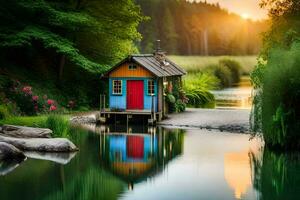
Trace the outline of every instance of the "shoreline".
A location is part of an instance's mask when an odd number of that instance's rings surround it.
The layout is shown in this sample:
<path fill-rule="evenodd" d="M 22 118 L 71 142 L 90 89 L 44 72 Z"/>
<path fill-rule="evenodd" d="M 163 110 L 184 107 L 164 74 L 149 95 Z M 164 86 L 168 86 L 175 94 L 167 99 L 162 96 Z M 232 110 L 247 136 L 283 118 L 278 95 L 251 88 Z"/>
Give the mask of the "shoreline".
<path fill-rule="evenodd" d="M 187 108 L 186 112 L 180 113 L 169 114 L 168 118 L 158 123 L 158 125 L 166 126 L 170 127 L 187 128 L 194 128 L 212 130 L 218 130 L 222 132 L 224 131 L 228 132 L 237 133 L 242 133 L 249 134 L 251 133 L 249 120 L 250 116 L 250 110 L 242 109 L 209 109 L 191 108 Z"/>

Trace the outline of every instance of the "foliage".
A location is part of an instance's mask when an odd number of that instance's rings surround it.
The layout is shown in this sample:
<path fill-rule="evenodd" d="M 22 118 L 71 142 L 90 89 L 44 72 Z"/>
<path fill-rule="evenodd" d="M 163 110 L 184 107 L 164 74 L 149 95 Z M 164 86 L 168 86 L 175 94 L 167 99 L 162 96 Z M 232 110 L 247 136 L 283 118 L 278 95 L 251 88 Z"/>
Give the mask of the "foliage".
<path fill-rule="evenodd" d="M 270 30 L 264 34 L 264 42 L 263 49 L 261 53 L 262 57 L 267 60 L 270 52 L 274 48 L 278 48 L 289 49 L 294 42 L 300 40 L 300 2 L 297 0 L 283 0 L 279 1 L 269 0 L 261 0 L 261 6 L 264 8 L 269 10 L 269 14 L 272 22 Z"/>
<path fill-rule="evenodd" d="M 116 3 L 109 2 L 109 6 L 104 2 L 89 1 L 85 2 L 78 2 L 74 5 L 74 1 L 65 2 L 61 2 L 40 0 L 36 1 L 13 0 L 3 4 L 0 14 L 3 20 L 0 24 L 2 30 L 0 35 L 1 47 L 5 49 L 14 48 L 19 48 L 40 49 L 40 44 L 42 44 L 43 48 L 48 49 L 52 52 L 54 51 L 56 55 L 64 55 L 72 62 L 83 68 L 92 72 L 100 72 L 107 69 L 104 62 L 91 55 L 86 54 L 87 51 L 90 51 L 99 44 L 97 40 L 93 40 L 95 44 L 88 47 L 83 44 L 89 40 L 84 36 L 88 35 L 91 38 L 98 38 L 107 44 L 107 41 L 112 42 L 114 40 L 123 46 L 125 44 L 130 46 L 129 42 L 134 39 L 138 38 L 139 34 L 136 32 L 135 28 L 142 19 L 139 15 L 139 10 L 130 0 Z M 104 8 L 109 8 L 115 12 L 110 16 L 99 16 L 99 11 Z M 117 26 L 111 23 L 111 20 L 115 18 L 115 14 L 127 18 L 121 18 L 116 22 Z M 110 51 L 111 55 L 119 57 L 120 48 L 116 48 L 114 53 Z M 99 62 L 94 62 L 89 58 L 92 58 Z M 106 57 L 106 60 L 112 61 L 112 59 Z M 98 49 L 100 54 L 103 49 Z M 111 29 L 106 29 L 109 25 Z M 125 47 L 122 52 L 126 52 Z M 127 8 L 127 12 L 123 11 Z M 110 13 L 109 10 L 105 13 Z M 128 26 L 121 26 L 125 24 Z"/>
<path fill-rule="evenodd" d="M 4 105 L 1 105 L 0 103 L 0 120 L 6 119 L 11 116 L 10 115 L 8 108 Z"/>
<path fill-rule="evenodd" d="M 170 113 L 175 112 L 179 113 L 180 112 L 184 112 L 186 108 L 186 105 L 188 101 L 188 99 L 184 90 L 181 86 L 181 78 L 173 78 L 172 80 L 172 84 L 168 86 L 173 86 L 165 89 L 167 90 L 165 91 L 166 95 L 166 101 L 168 108 L 168 112 Z"/>
<path fill-rule="evenodd" d="M 184 112 L 186 108 L 186 103 L 181 100 L 182 99 L 177 99 L 176 103 L 175 104 L 176 112 L 180 113 L 178 112 Z"/>
<path fill-rule="evenodd" d="M 226 58 L 219 60 L 219 64 L 220 66 L 225 68 L 226 67 L 230 70 L 232 79 L 232 83 L 236 84 L 240 82 L 240 80 L 242 73 L 242 68 L 240 64 L 236 61 L 231 59 Z"/>
<path fill-rule="evenodd" d="M 210 74 L 206 73 L 199 73 L 201 72 L 194 74 L 186 76 L 184 80 L 184 86 L 183 88 L 185 92 L 188 99 L 188 104 L 189 106 L 198 107 L 206 107 L 207 104 L 210 104 L 215 101 L 214 95 L 208 91 L 215 89 L 216 89 L 219 83 L 217 78 Z"/>
<path fill-rule="evenodd" d="M 9 100 L 10 100 L 15 103 L 18 108 L 20 109 L 20 114 L 31 115 L 35 115 L 39 113 L 48 113 L 57 111 L 57 105 L 56 101 L 53 100 L 48 98 L 47 95 L 43 95 L 43 97 L 39 97 L 39 96 L 34 94 L 32 90 L 32 87 L 27 85 L 27 86 L 22 85 L 19 81 L 14 81 L 10 83 L 12 85 L 8 85 L 8 89 L 7 94 L 9 96 Z"/>
<path fill-rule="evenodd" d="M 176 99 L 173 94 L 170 94 L 170 93 L 166 95 L 166 101 L 168 108 L 168 112 L 171 113 L 176 112 Z"/>
<path fill-rule="evenodd" d="M 300 139 L 299 135 L 300 125 L 299 117 L 300 109 L 297 100 L 299 97 L 300 81 L 299 76 L 300 71 L 299 63 L 300 45 L 299 41 L 300 35 L 299 22 L 300 16 L 299 12 L 300 8 L 300 3 L 296 0 L 284 0 L 280 1 L 268 0 L 261 0 L 261 6 L 268 9 L 271 19 L 272 25 L 269 31 L 265 33 L 263 49 L 257 66 L 251 76 L 252 81 L 257 91 L 254 100 L 254 104 L 251 116 L 251 122 L 254 132 L 262 131 L 265 142 L 268 148 L 277 149 L 299 149 L 300 143 Z"/>
<path fill-rule="evenodd" d="M 167 94 L 166 98 L 167 102 L 174 104 L 175 104 L 176 100 L 174 96 L 171 94 Z"/>
<path fill-rule="evenodd" d="M 99 80 L 100 74 L 124 57 L 138 51 L 134 43 L 142 37 L 137 31 L 138 24 L 145 18 L 141 16 L 139 6 L 135 5 L 134 0 L 110 1 L 99 1 L 95 0 L 83 1 L 76 0 L 64 1 L 38 0 L 13 0 L 2 2 L 0 10 L 0 65 L 0 102 L 10 95 L 2 90 L 2 85 L 8 80 L 18 80 L 31 86 L 35 91 L 35 95 L 40 97 L 46 94 L 60 104 L 61 108 L 66 107 L 72 110 L 82 106 L 88 108 L 97 107 L 100 92 L 104 93 L 105 83 Z M 31 109 L 30 113 L 35 114 Z M 76 104 L 68 103 L 71 101 Z"/>
<path fill-rule="evenodd" d="M 227 66 L 221 65 L 214 65 L 216 66 L 211 66 L 207 68 L 207 70 L 211 70 L 214 76 L 217 77 L 220 81 L 220 87 L 224 88 L 229 87 L 233 85 L 232 74 L 230 70 Z"/>
<path fill-rule="evenodd" d="M 300 53 L 300 43 L 295 43 L 289 51 L 279 49 L 271 51 L 263 78 L 262 107 L 262 128 L 266 144 L 270 147 L 273 147 L 287 149 L 287 148 L 296 149 L 300 147 L 300 139 L 299 135 L 300 127 L 300 122 L 298 117 L 300 114 L 300 109 L 298 101 L 300 97 L 300 64 L 299 66 L 300 61 L 299 57 Z"/>
<path fill-rule="evenodd" d="M 70 129 L 70 124 L 69 119 L 61 115 L 55 114 L 53 114 L 48 116 L 44 124 L 43 123 L 43 127 L 51 129 L 53 132 L 53 136 L 56 137 L 68 137 L 69 133 L 71 128 Z"/>
<path fill-rule="evenodd" d="M 280 50 L 275 50 L 270 53 L 270 55 L 264 76 L 263 82 L 262 105 L 262 126 L 265 140 L 267 145 L 274 146 L 278 146 L 281 148 L 299 148 L 300 144 L 300 138 L 298 134 L 300 129 L 300 121 L 298 116 L 300 116 L 300 109 L 298 101 L 300 97 L 300 62 L 299 58 L 300 54 L 300 43 L 295 43 L 290 51 Z"/>

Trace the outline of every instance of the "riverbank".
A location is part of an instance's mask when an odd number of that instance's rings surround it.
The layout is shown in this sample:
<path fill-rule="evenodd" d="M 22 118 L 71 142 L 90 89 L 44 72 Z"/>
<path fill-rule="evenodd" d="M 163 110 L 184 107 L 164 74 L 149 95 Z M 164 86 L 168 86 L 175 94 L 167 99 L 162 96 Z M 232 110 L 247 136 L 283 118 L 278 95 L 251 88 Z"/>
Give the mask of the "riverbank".
<path fill-rule="evenodd" d="M 159 125 L 176 127 L 185 128 L 183 127 L 189 128 L 212 129 L 216 129 L 222 131 L 238 133 L 250 133 L 250 126 L 249 122 L 250 110 L 246 109 L 206 109 L 188 108 L 185 112 L 181 113 L 169 114 L 168 118 L 159 123 Z"/>

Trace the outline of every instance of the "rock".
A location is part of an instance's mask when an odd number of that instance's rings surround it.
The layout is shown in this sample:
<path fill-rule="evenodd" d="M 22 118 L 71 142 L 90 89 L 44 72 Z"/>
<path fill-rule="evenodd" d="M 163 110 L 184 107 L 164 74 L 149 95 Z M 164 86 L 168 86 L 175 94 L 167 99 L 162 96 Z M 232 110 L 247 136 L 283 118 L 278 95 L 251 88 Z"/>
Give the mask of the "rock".
<path fill-rule="evenodd" d="M 8 143 L 2 142 L 0 142 L 0 160 L 24 160 L 26 157 L 19 149 L 12 145 Z"/>
<path fill-rule="evenodd" d="M 97 122 L 96 117 L 95 115 L 90 115 L 86 116 L 77 116 L 73 117 L 70 119 L 71 123 L 84 124 L 95 124 Z"/>
<path fill-rule="evenodd" d="M 46 160 L 54 162 L 65 165 L 66 164 L 67 164 L 73 159 L 77 152 L 60 153 L 54 152 L 56 153 L 42 152 L 37 152 L 27 151 L 23 153 L 29 158 L 42 160 Z"/>
<path fill-rule="evenodd" d="M 21 138 L 51 138 L 52 130 L 44 128 L 35 128 L 22 126 L 8 125 L 3 125 L 2 127 L 2 131 L 0 131 L 3 135 L 12 137 Z"/>
<path fill-rule="evenodd" d="M 78 149 L 72 142 L 67 139 L 63 138 L 17 138 L 2 136 L 1 134 L 0 138 L 0 142 L 5 142 L 10 144 L 20 149 L 21 150 L 32 151 L 53 152 L 70 152 L 77 151 Z"/>

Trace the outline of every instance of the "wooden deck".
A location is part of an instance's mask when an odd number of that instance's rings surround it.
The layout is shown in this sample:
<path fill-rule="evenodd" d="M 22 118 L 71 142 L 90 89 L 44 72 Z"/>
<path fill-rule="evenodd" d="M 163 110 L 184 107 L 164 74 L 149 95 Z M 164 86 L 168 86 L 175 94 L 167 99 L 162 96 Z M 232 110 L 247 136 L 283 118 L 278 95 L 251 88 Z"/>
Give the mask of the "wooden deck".
<path fill-rule="evenodd" d="M 151 110 L 132 110 L 128 109 L 120 111 L 113 110 L 109 109 L 103 109 L 99 111 L 101 112 L 99 113 L 104 114 L 120 114 L 129 115 L 127 114 L 136 115 L 151 115 Z M 155 113 L 158 114 L 158 112 Z"/>
<path fill-rule="evenodd" d="M 116 117 L 117 116 L 126 116 L 127 125 L 131 118 L 132 118 L 135 116 L 149 116 L 148 123 L 149 124 L 156 124 L 156 122 L 161 120 L 162 118 L 162 112 L 156 112 L 154 113 L 150 111 L 152 110 L 133 110 L 129 109 L 123 110 L 117 111 L 119 110 L 112 110 L 108 108 L 104 108 L 106 109 L 101 109 L 100 112 L 99 119 L 96 120 L 99 121 L 102 123 L 106 123 L 108 119 L 112 119 L 116 120 L 116 118 L 112 118 L 112 116 Z"/>

